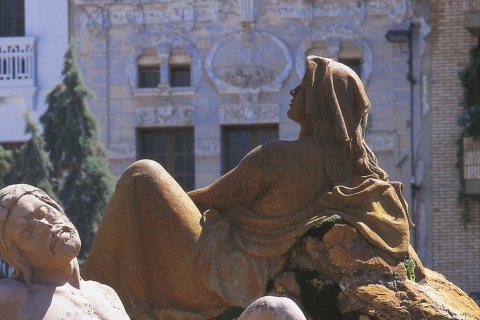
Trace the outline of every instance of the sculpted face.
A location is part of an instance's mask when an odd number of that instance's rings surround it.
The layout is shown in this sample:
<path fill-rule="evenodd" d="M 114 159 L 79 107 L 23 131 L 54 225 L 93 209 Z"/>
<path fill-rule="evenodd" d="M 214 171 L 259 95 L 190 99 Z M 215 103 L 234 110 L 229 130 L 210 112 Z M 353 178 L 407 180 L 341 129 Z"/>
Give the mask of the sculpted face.
<path fill-rule="evenodd" d="M 291 102 L 289 106 L 290 108 L 287 113 L 288 118 L 300 124 L 302 124 L 306 119 L 306 96 L 305 83 L 305 79 L 303 79 L 300 85 L 290 91 L 290 95 L 292 96 Z"/>
<path fill-rule="evenodd" d="M 19 252 L 25 259 L 32 268 L 47 269 L 51 269 L 62 266 L 76 257 L 80 249 L 80 239 L 77 230 L 62 211 L 42 201 L 33 195 L 28 194 L 21 197 L 13 208 L 11 209 L 9 218 L 6 222 L 4 236 L 9 238 L 17 248 Z"/>

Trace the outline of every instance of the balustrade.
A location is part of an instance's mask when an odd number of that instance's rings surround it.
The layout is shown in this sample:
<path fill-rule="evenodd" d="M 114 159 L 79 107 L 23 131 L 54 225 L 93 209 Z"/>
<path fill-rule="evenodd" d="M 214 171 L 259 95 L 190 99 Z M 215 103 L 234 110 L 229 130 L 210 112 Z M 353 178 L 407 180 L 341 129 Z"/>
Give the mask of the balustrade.
<path fill-rule="evenodd" d="M 32 85 L 33 85 L 35 78 L 35 43 L 34 38 L 26 37 L 9 37 L 7 38 L 0 38 L 0 86 Z"/>

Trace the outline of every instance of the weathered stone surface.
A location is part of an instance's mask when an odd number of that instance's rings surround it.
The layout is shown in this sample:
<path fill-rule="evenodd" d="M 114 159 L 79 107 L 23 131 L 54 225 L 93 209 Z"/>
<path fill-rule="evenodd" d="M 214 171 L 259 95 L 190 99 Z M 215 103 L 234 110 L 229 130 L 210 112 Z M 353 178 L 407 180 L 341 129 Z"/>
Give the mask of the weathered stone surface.
<path fill-rule="evenodd" d="M 408 274 L 405 261 L 398 261 L 383 251 L 372 246 L 350 225 L 341 222 L 334 225 L 324 225 L 305 236 L 295 248 L 285 269 L 276 279 L 271 294 L 287 296 L 298 303 L 309 319 L 466 319 L 480 319 L 480 308 L 468 295 L 440 274 L 423 267 L 412 251 L 410 255 L 417 263 L 414 274 Z"/>
<path fill-rule="evenodd" d="M 77 257 L 81 244 L 78 232 L 59 205 L 42 190 L 27 184 L 18 184 L 8 186 L 0 190 L 0 257 L 15 269 L 10 278 L 0 280 L 0 319 L 40 319 L 45 320 L 68 319 L 110 319 L 125 320 L 129 318 L 117 294 L 109 287 L 94 281 L 84 281 L 80 276 L 80 269 Z"/>

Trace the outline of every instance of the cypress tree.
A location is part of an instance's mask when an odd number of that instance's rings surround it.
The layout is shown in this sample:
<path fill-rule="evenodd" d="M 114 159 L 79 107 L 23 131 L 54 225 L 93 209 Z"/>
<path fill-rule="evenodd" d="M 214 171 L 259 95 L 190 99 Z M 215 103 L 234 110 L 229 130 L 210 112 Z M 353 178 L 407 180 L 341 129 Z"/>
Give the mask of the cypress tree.
<path fill-rule="evenodd" d="M 12 150 L 8 150 L 4 149 L 0 144 L 0 189 L 8 185 L 8 176 L 11 172 L 13 159 Z"/>
<path fill-rule="evenodd" d="M 42 137 L 38 135 L 38 128 L 30 119 L 28 114 L 24 114 L 26 124 L 25 131 L 26 134 L 31 134 L 31 138 L 22 146 L 19 153 L 20 173 L 23 182 L 37 187 L 45 191 L 48 195 L 54 199 L 56 198 L 50 179 L 50 174 L 52 171 L 52 165 L 44 149 L 45 147 L 45 143 Z"/>
<path fill-rule="evenodd" d="M 56 192 L 66 213 L 78 229 L 82 242 L 82 250 L 79 257 L 81 260 L 85 259 L 89 251 L 100 219 L 113 190 L 113 179 L 108 168 L 108 159 L 105 149 L 97 137 L 98 131 L 97 121 L 89 109 L 87 99 L 95 97 L 93 92 L 85 86 L 76 60 L 75 49 L 73 38 L 65 57 L 63 71 L 63 81 L 55 86 L 47 95 L 48 110 L 41 116 L 40 121 L 44 127 L 43 134 L 49 156 L 54 168 L 55 186 Z"/>

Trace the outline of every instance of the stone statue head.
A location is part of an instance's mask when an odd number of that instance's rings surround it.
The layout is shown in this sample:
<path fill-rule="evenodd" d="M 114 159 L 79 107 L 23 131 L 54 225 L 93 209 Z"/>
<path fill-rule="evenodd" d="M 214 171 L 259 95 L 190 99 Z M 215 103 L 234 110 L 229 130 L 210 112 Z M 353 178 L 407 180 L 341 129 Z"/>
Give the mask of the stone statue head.
<path fill-rule="evenodd" d="M 291 91 L 294 101 L 296 93 L 301 94 L 304 100 L 304 107 L 296 111 L 289 110 L 289 117 L 302 125 L 301 136 L 312 136 L 315 142 L 323 151 L 325 155 L 325 171 L 332 185 L 342 185 L 349 186 L 369 177 L 386 180 L 389 176 L 379 167 L 375 156 L 365 142 L 365 135 L 368 112 L 370 104 L 362 82 L 355 72 L 345 65 L 326 58 L 315 56 L 307 56 L 306 71 L 301 85 Z"/>
<path fill-rule="evenodd" d="M 75 259 L 80 249 L 80 239 L 76 229 L 66 216 L 60 206 L 43 191 L 35 187 L 25 184 L 19 184 L 6 187 L 0 190 L 0 256 L 16 270 L 12 277 L 26 282 L 30 282 L 33 269 L 52 270 L 70 262 Z"/>

